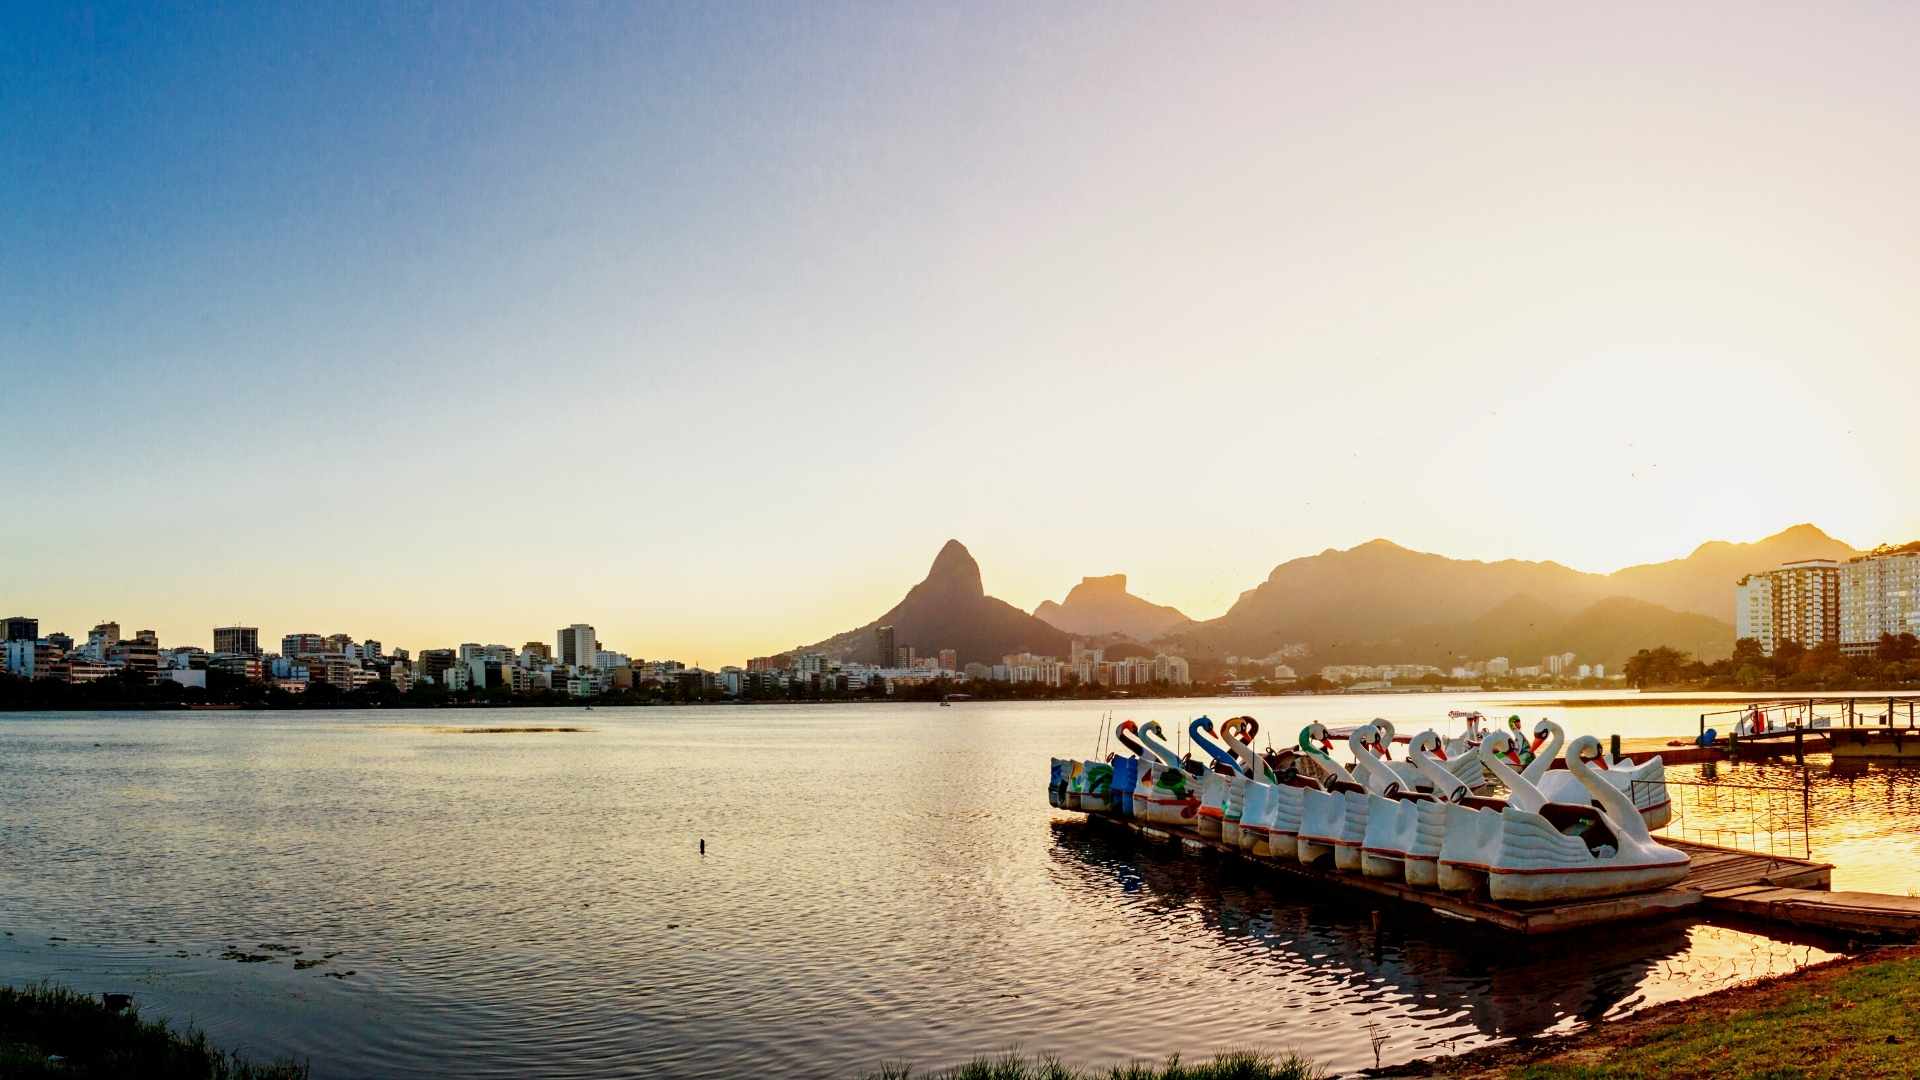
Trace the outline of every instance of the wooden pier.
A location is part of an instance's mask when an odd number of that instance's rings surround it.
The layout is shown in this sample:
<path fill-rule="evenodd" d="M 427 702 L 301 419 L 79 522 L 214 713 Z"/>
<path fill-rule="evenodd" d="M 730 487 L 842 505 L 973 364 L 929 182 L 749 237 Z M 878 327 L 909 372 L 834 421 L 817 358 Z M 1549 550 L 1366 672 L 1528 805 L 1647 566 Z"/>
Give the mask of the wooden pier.
<path fill-rule="evenodd" d="M 1746 885 L 1711 890 L 1704 894 L 1704 901 L 1710 909 L 1727 911 L 1766 920 L 1869 936 L 1893 935 L 1912 936 L 1920 926 L 1920 898 L 1856 892 L 1836 892 L 1799 888 Z"/>
<path fill-rule="evenodd" d="M 1774 920 L 1832 927 L 1834 923 L 1806 917 L 1809 905 L 1780 905 L 1762 912 L 1754 902 L 1738 908 L 1719 897 L 1739 898 L 1742 890 L 1767 890 L 1812 896 L 1871 896 L 1867 894 L 1828 894 L 1832 865 L 1804 859 L 1759 854 L 1698 843 L 1662 838 L 1662 843 L 1686 851 L 1693 860 L 1689 876 L 1676 886 L 1650 892 L 1594 900 L 1537 906 L 1498 904 L 1484 898 L 1415 888 L 1396 882 L 1304 866 L 1291 860 L 1258 859 L 1186 827 L 1148 824 L 1108 813 L 1088 813 L 1089 820 L 1130 831 L 1152 841 L 1180 844 L 1188 853 L 1217 855 L 1240 860 L 1280 875 L 1423 908 L 1438 915 L 1525 935 L 1551 934 L 1619 922 L 1701 913 L 1718 908 Z M 1911 901 L 1913 911 L 1905 923 L 1876 931 L 1920 934 L 1920 901 Z M 1895 902 L 1905 898 L 1873 897 L 1879 901 Z"/>

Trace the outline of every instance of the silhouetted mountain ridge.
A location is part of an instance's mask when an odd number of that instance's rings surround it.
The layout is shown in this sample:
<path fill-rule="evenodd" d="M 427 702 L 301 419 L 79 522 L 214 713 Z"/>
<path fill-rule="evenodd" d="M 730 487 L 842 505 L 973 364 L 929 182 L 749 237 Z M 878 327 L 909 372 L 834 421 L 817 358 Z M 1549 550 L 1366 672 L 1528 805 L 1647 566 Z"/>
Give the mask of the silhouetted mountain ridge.
<path fill-rule="evenodd" d="M 1459 560 L 1406 548 L 1384 539 L 1280 563 L 1260 586 L 1243 593 L 1226 615 L 1170 633 L 1161 643 L 1196 658 L 1268 655 L 1289 644 L 1306 644 L 1313 668 L 1328 662 L 1430 662 L 1507 655 L 1518 665 L 1535 663 L 1543 653 L 1574 651 L 1581 662 L 1620 663 L 1637 648 L 1665 643 L 1711 658 L 1731 652 L 1733 586 L 1738 577 L 1802 558 L 1846 558 L 1858 552 L 1811 525 L 1798 525 L 1754 543 L 1707 542 L 1682 559 L 1630 567 L 1612 574 L 1583 573 L 1556 562 Z"/>
<path fill-rule="evenodd" d="M 1146 642 L 1192 621 L 1173 607 L 1154 604 L 1128 592 L 1126 574 L 1086 577 L 1068 593 L 1063 604 L 1045 600 L 1034 611 L 1034 616 L 1068 633 L 1088 636 L 1116 634 Z"/>
<path fill-rule="evenodd" d="M 1025 651 L 1048 655 L 1066 655 L 1071 641 L 1066 633 L 1001 600 L 985 595 L 978 562 L 958 540 L 949 540 L 937 555 L 925 579 L 913 587 L 898 604 L 872 622 L 798 651 L 824 652 L 839 659 L 881 664 L 875 628 L 885 625 L 893 626 L 895 646 L 911 646 L 924 657 L 943 649 L 955 649 L 959 663 L 997 663 L 1004 655 Z"/>

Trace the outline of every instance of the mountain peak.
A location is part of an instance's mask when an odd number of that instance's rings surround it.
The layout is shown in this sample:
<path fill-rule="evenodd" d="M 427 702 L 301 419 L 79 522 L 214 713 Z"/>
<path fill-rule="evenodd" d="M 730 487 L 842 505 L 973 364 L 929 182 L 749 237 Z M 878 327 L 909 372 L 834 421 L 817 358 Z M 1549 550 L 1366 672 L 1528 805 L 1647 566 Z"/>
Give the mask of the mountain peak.
<path fill-rule="evenodd" d="M 956 539 L 950 539 L 942 548 L 936 557 L 925 580 L 956 586 L 977 595 L 985 595 L 979 565 L 964 545 Z"/>
<path fill-rule="evenodd" d="M 1831 536 L 1812 523 L 1801 523 L 1789 527 L 1766 538 L 1762 542 L 1777 540 L 1834 540 Z"/>
<path fill-rule="evenodd" d="M 1069 595 L 1070 601 L 1074 595 L 1106 595 L 1125 594 L 1127 587 L 1127 576 L 1123 573 L 1100 576 L 1085 576 L 1076 588 Z"/>
<path fill-rule="evenodd" d="M 1063 603 L 1044 601 L 1033 611 L 1036 617 L 1062 630 L 1072 633 L 1099 636 L 1116 634 L 1145 641 L 1189 624 L 1190 620 L 1174 608 L 1149 602 L 1128 592 L 1126 574 L 1119 573 L 1100 576 L 1087 576 L 1068 593 Z"/>

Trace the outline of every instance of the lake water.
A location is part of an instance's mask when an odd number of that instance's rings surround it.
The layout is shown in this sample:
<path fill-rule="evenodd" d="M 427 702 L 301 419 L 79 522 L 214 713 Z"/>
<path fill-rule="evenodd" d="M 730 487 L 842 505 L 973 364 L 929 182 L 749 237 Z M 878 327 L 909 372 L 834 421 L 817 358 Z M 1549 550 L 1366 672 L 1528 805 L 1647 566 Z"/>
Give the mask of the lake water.
<path fill-rule="evenodd" d="M 56 978 L 84 991 L 132 990 L 149 1013 L 196 1022 L 229 1047 L 311 1058 L 316 1076 L 562 1076 L 859 1075 L 895 1060 L 930 1068 L 1014 1045 L 1085 1064 L 1241 1047 L 1300 1051 L 1340 1071 L 1373 1064 L 1365 1023 L 1386 1033 L 1385 1062 L 1553 1030 L 1828 958 L 1837 945 L 1730 926 L 1666 924 L 1528 943 L 1390 910 L 1376 932 L 1366 903 L 1337 892 L 1302 895 L 1262 875 L 1144 845 L 1047 807 L 1043 785 L 1050 756 L 1091 753 L 1105 711 L 1182 726 L 1190 715 L 1254 713 L 1277 744 L 1316 718 L 1335 726 L 1384 714 L 1410 733 L 1468 705 L 1565 719 L 1574 730 L 1640 737 L 1694 732 L 1700 706 L 1566 709 L 1515 705 L 1518 697 L 1428 695 L 1121 703 L 302 713 L 0 714 L 0 981 Z M 1845 817 L 1814 829 L 1814 855 L 1842 864 L 1835 885 L 1903 892 L 1920 877 L 1912 819 L 1920 783 L 1910 770 L 1872 769 L 1836 777 L 1816 765 L 1816 813 Z M 584 726 L 577 734 L 462 734 L 481 726 Z M 1713 782 L 1769 781 L 1779 767 L 1720 767 Z"/>

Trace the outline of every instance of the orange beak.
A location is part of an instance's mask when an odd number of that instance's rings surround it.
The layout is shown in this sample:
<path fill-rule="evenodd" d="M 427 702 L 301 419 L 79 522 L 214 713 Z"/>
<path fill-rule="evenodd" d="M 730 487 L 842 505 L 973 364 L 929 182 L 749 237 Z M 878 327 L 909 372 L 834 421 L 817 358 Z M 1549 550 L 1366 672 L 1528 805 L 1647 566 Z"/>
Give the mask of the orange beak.
<path fill-rule="evenodd" d="M 1608 769 L 1608 766 L 1603 756 L 1599 756 L 1593 759 L 1595 765 L 1602 770 Z"/>
<path fill-rule="evenodd" d="M 1448 760 L 1448 756 L 1445 751 L 1443 746 L 1436 746 L 1434 750 L 1433 755 L 1439 760 L 1443 761 Z"/>
<path fill-rule="evenodd" d="M 1511 764 L 1518 767 L 1523 765 L 1516 751 L 1509 749 L 1506 754 L 1506 756 Z"/>
<path fill-rule="evenodd" d="M 1538 735 L 1532 741 L 1530 745 L 1530 751 L 1537 752 L 1547 739 L 1546 735 Z"/>

